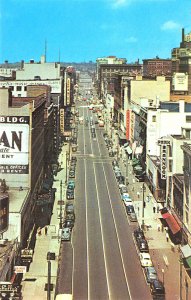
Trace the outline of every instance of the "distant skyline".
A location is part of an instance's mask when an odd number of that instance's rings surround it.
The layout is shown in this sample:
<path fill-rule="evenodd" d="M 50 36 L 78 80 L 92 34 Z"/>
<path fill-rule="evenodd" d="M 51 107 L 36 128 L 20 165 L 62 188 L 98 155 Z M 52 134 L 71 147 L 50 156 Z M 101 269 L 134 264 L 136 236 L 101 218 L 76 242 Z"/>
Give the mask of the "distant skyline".
<path fill-rule="evenodd" d="M 87 62 L 91 61 L 95 62 L 97 57 L 103 57 L 113 55 L 122 58 L 126 58 L 128 63 L 134 62 L 138 60 L 158 57 L 161 58 L 171 58 L 171 49 L 179 46 L 181 39 L 181 29 L 185 27 L 185 34 L 191 31 L 191 0 L 74 0 L 0 0 L 0 64 L 7 60 L 11 63 L 18 62 L 22 60 L 26 62 L 33 58 L 38 63 L 41 55 L 45 54 L 45 40 L 47 44 L 47 62 L 52 62 L 60 60 L 62 62 Z"/>

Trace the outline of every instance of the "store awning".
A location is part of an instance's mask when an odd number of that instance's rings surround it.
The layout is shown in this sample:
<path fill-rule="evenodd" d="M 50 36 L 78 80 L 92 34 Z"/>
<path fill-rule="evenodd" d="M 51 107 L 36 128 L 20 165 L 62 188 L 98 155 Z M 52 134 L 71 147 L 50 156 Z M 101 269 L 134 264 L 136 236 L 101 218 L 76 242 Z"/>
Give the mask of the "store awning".
<path fill-rule="evenodd" d="M 164 214 L 162 214 L 162 218 L 165 219 L 172 233 L 175 234 L 181 230 L 180 226 L 179 225 L 173 216 L 173 215 L 168 212 Z"/>
<path fill-rule="evenodd" d="M 162 218 L 165 219 L 167 219 L 170 215 L 171 214 L 167 212 L 167 213 L 162 214 Z"/>
<path fill-rule="evenodd" d="M 191 267 L 191 256 L 187 258 L 186 257 L 186 262 L 188 265 L 190 269 Z"/>
<path fill-rule="evenodd" d="M 181 246 L 180 249 L 185 259 L 186 258 L 191 257 L 191 249 L 189 245 L 187 244 L 188 245 Z"/>

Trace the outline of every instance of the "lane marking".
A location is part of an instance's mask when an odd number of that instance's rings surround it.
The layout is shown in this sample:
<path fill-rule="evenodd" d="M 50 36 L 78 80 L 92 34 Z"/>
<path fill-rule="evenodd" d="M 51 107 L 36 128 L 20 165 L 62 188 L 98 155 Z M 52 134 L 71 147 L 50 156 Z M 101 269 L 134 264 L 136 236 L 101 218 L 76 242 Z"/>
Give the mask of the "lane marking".
<path fill-rule="evenodd" d="M 109 198 L 111 210 L 113 218 L 115 228 L 116 232 L 116 234 L 118 242 L 119 249 L 122 263 L 123 270 L 125 278 L 128 291 L 130 298 L 131 300 L 132 298 L 129 285 L 127 276 L 125 266 L 123 257 L 122 252 L 121 246 L 119 238 L 119 236 L 118 232 L 115 218 L 112 204 L 111 200 L 110 193 L 108 185 L 108 182 L 106 176 L 104 165 L 102 165 L 103 170 L 105 178 L 106 185 Z"/>
<path fill-rule="evenodd" d="M 111 210 L 114 224 L 117 238 L 118 242 L 118 245 L 120 253 L 122 264 L 124 274 L 126 282 L 127 288 L 129 295 L 130 299 L 132 300 L 132 298 L 129 285 L 127 276 L 125 268 L 124 260 L 123 258 L 121 246 L 118 233 L 117 228 L 116 222 L 115 218 L 112 204 L 109 190 L 108 183 L 106 176 L 104 164 L 102 162 L 102 167 L 105 179 L 106 187 L 107 187 L 107 191 L 109 199 Z M 98 146 L 100 154 L 101 154 L 99 143 L 98 142 Z"/>
<path fill-rule="evenodd" d="M 106 275 L 107 287 L 109 299 L 111 299 L 110 287 L 108 286 L 110 285 L 109 280 L 107 262 L 106 257 L 106 253 L 104 240 L 103 229 L 102 219 L 101 215 L 100 200 L 98 189 L 97 180 L 96 172 L 95 168 L 95 164 L 93 163 L 94 174 L 96 189 L 97 199 L 99 215 L 99 219 L 101 232 L 102 245 L 103 249 L 104 262 Z"/>
<path fill-rule="evenodd" d="M 85 211 L 86 219 L 86 239 L 87 263 L 87 268 L 88 288 L 88 299 L 90 299 L 90 279 L 89 262 L 89 242 L 88 225 L 88 221 L 87 204 L 87 168 L 86 164 L 87 164 L 86 160 L 84 158 L 84 168 L 85 172 L 84 176 L 85 180 L 85 195 L 86 213 Z M 83 124 L 84 146 L 84 155 L 86 155 L 86 149 L 85 144 L 86 146 L 85 132 L 85 128 L 84 124 Z M 84 111 L 84 107 L 83 110 L 83 117 L 85 112 Z"/>

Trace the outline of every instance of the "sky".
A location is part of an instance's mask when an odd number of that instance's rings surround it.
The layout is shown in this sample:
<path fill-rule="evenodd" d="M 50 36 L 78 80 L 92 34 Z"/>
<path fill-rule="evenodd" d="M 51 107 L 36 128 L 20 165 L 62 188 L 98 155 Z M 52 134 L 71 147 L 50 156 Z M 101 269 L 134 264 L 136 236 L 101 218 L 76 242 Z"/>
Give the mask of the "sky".
<path fill-rule="evenodd" d="M 181 40 L 181 31 L 183 27 L 186 33 L 191 32 L 191 0 L 0 0 L 0 64 L 7 60 L 11 63 L 23 60 L 27 63 L 31 58 L 38 62 L 41 55 L 45 54 L 45 40 L 46 44 L 47 62 L 53 62 L 57 61 L 66 62 L 87 62 L 91 61 L 95 62 L 98 57 L 104 57 L 112 55 L 122 58 L 126 58 L 128 63 L 132 63 L 138 60 L 158 57 L 161 58 L 170 58 L 172 48 L 179 47 Z"/>

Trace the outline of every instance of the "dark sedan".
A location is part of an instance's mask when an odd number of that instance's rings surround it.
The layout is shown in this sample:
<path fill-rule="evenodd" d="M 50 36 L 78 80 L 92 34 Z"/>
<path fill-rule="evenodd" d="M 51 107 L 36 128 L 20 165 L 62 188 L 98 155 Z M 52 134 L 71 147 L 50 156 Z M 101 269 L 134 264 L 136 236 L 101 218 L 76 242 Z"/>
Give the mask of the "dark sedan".
<path fill-rule="evenodd" d="M 127 205 L 129 206 L 125 206 L 127 214 L 130 215 L 130 214 L 136 212 L 134 210 L 134 206 L 132 205 Z"/>
<path fill-rule="evenodd" d="M 63 224 L 63 227 L 66 228 L 70 228 L 72 231 L 72 229 L 74 226 L 74 220 L 65 220 Z"/>
<path fill-rule="evenodd" d="M 145 239 L 144 232 L 139 228 L 138 228 L 134 231 L 134 235 L 136 240 L 137 241 L 141 239 Z"/>
<path fill-rule="evenodd" d="M 70 172 L 69 170 L 69 178 L 75 178 L 75 171 L 71 170 Z"/>
<path fill-rule="evenodd" d="M 74 199 L 74 191 L 72 190 L 67 190 L 66 194 L 66 198 L 69 200 Z"/>
<path fill-rule="evenodd" d="M 137 239 L 137 245 L 140 252 L 149 252 L 149 249 L 147 241 L 144 239 Z"/>
<path fill-rule="evenodd" d="M 144 270 L 147 282 L 148 283 L 150 284 L 152 281 L 158 279 L 157 273 L 154 267 L 145 267 Z"/>

